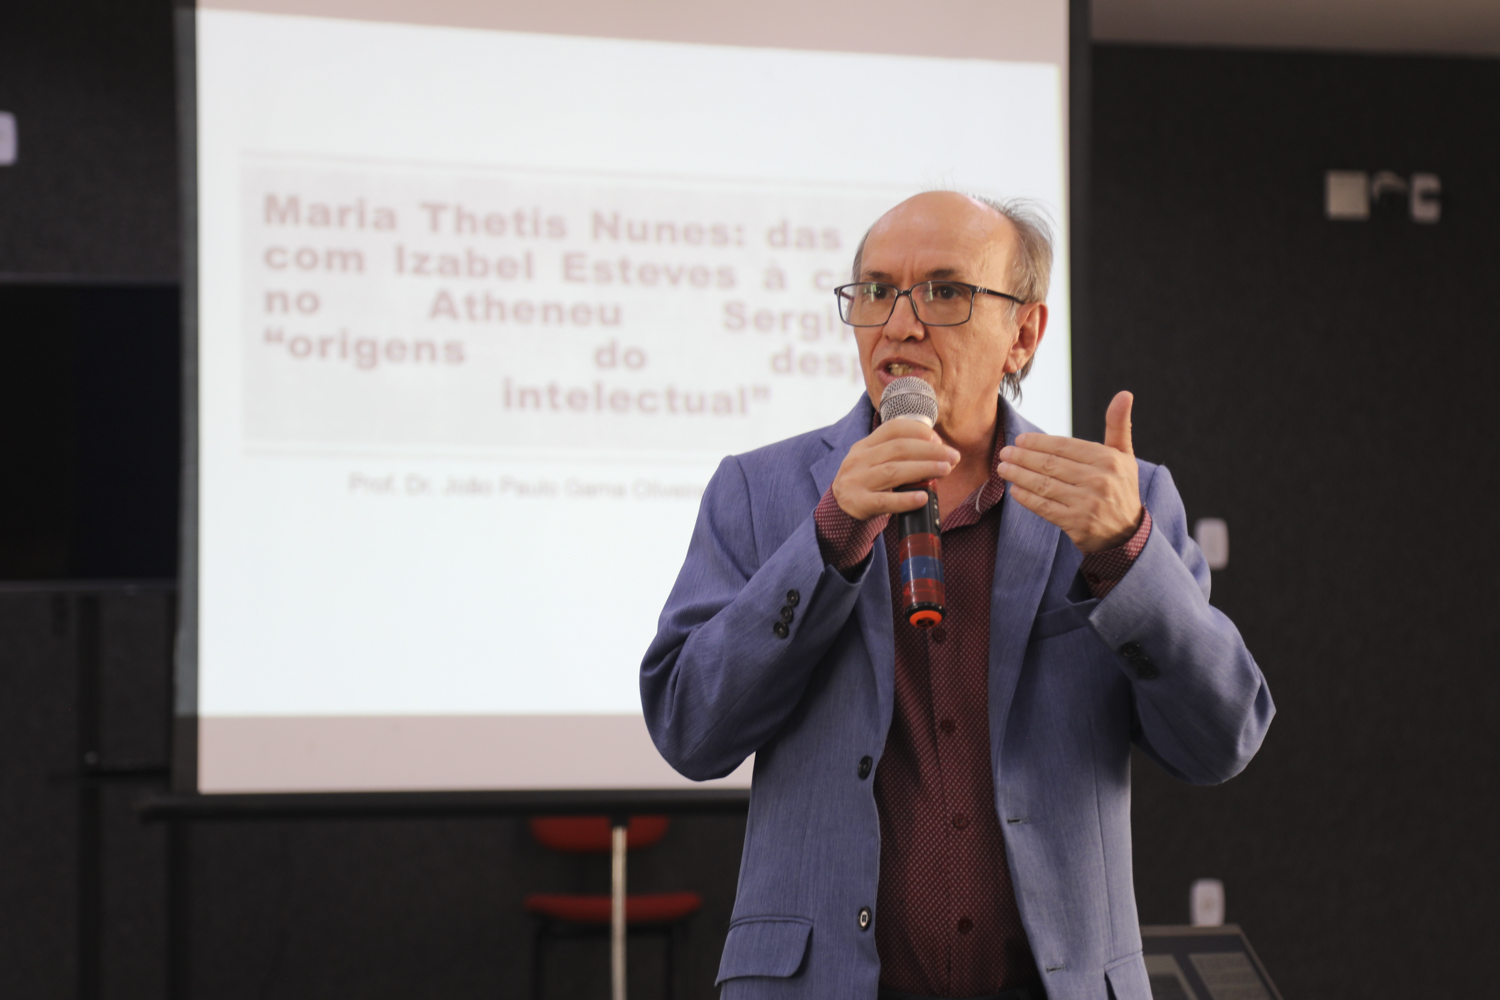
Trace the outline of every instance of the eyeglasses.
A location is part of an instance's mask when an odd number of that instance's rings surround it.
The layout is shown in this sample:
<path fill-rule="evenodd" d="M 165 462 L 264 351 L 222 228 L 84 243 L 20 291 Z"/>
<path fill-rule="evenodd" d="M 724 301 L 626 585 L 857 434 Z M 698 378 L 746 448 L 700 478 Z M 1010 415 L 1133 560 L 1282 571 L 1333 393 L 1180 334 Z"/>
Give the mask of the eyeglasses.
<path fill-rule="evenodd" d="M 974 299 L 980 293 L 996 296 L 1024 305 L 1025 301 L 1015 296 L 962 282 L 950 281 L 926 281 L 903 291 L 892 285 L 878 282 L 859 282 L 834 288 L 842 320 L 849 325 L 859 327 L 883 326 L 891 318 L 898 300 L 904 296 L 909 297 L 917 319 L 926 326 L 953 326 L 963 324 L 971 318 Z"/>

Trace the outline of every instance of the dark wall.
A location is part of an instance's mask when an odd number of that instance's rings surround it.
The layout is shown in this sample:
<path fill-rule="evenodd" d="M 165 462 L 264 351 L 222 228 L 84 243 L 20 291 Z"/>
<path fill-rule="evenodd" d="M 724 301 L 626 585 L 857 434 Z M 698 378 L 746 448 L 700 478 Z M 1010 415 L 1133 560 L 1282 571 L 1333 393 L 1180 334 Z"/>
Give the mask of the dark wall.
<path fill-rule="evenodd" d="M 560 855 L 536 844 L 523 820 L 413 820 L 200 825 L 193 832 L 193 955 L 189 996 L 219 1000 L 353 996 L 399 1000 L 412 997 L 517 998 L 531 996 L 533 924 L 521 908 L 527 892 L 607 894 L 610 884 L 609 857 Z M 631 892 L 700 891 L 705 907 L 686 924 L 676 952 L 675 996 L 689 999 L 714 997 L 713 981 L 728 926 L 745 823 L 740 816 L 677 817 L 662 843 L 630 856 L 628 870 Z M 609 995 L 608 938 L 592 936 L 550 943 L 545 953 L 546 996 L 555 1000 Z M 666 972 L 662 939 L 631 935 L 628 967 L 631 996 L 662 997 Z"/>
<path fill-rule="evenodd" d="M 1136 880 L 1145 923 L 1183 922 L 1191 878 L 1223 877 L 1230 907 L 1289 998 L 1400 992 L 1483 995 L 1497 871 L 1486 850 L 1497 818 L 1495 727 L 1500 718 L 1486 571 L 1495 561 L 1494 395 L 1486 384 L 1496 359 L 1489 236 L 1500 213 L 1500 62 L 1104 47 L 1094 57 L 1093 326 L 1079 433 L 1097 435 L 1112 390 L 1134 389 L 1137 449 L 1172 468 L 1193 515 L 1226 517 L 1233 539 L 1230 568 L 1215 574 L 1215 602 L 1237 621 L 1266 671 L 1281 713 L 1248 773 L 1219 789 L 1185 788 L 1142 759 L 1136 769 Z M 12 904 L 0 926 L 0 952 L 15 996 L 161 996 L 164 967 L 165 838 L 127 811 L 161 761 L 170 595 L 13 595 L 0 601 L 0 749 L 8 820 L 0 825 L 0 883 Z M 187 983 L 196 997 L 511 996 L 527 989 L 524 890 L 603 888 L 603 864 L 548 855 L 531 843 L 519 821 L 211 824 L 195 831 L 185 866 L 193 891 Z M 0 578 L 162 575 L 175 565 L 177 290 L 22 285 L 0 289 L 0 452 L 12 487 L 0 501 Z M 28 2 L 0 7 L 0 107 L 20 116 L 22 165 L 0 169 L 0 272 L 88 277 L 177 274 L 170 17 L 166 0 L 49 5 Z M 694 925 L 680 996 L 708 996 L 732 896 L 742 820 L 682 819 L 663 844 L 632 862 L 637 889 L 700 889 L 709 903 Z M 1444 220 L 1425 228 L 1400 218 L 1333 224 L 1322 217 L 1322 173 L 1329 168 L 1427 170 L 1443 176 Z M 603 946 L 558 951 L 558 995 L 603 995 Z M 633 968 L 642 996 L 653 992 L 661 973 L 644 945 Z M 89 743 L 101 746 L 96 766 L 81 762 Z"/>
<path fill-rule="evenodd" d="M 62 276 L 85 279 L 146 278 L 175 281 L 180 273 L 175 94 L 170 0 L 7 0 L 0 8 L 0 109 L 16 114 L 19 140 L 18 163 L 0 169 L 0 276 Z"/>
<path fill-rule="evenodd" d="M 0 900 L 0 955 L 5 997 L 32 1000 L 161 1000 L 165 996 L 225 1000 L 279 998 L 521 997 L 531 995 L 533 926 L 521 903 L 528 892 L 608 893 L 609 857 L 560 855 L 536 844 L 521 819 L 207 822 L 177 833 L 172 857 L 164 824 L 140 822 L 133 807 L 145 794 L 165 792 L 174 590 L 158 585 L 0 585 Z M 743 816 L 678 817 L 660 844 L 631 855 L 628 868 L 632 892 L 698 891 L 705 902 L 679 935 L 673 977 L 680 998 L 709 997 L 732 905 L 744 825 Z M 603 937 L 552 942 L 544 957 L 549 998 L 606 996 L 609 988 L 608 947 Z M 631 940 L 631 995 L 659 997 L 667 971 L 660 938 Z M 170 962 L 169 894 L 182 905 L 174 929 L 186 960 Z"/>
<path fill-rule="evenodd" d="M 179 233 L 176 109 L 171 0 L 10 0 L 0 5 L 0 108 L 18 118 L 19 161 L 0 170 L 0 433 L 0 462 L 11 485 L 0 497 L 0 580 L 167 577 L 176 574 L 180 401 Z"/>
<path fill-rule="evenodd" d="M 0 901 L 0 968 L 4 969 L 3 995 L 28 1000 L 160 1000 L 165 988 L 165 842 L 163 829 L 141 825 L 131 804 L 146 791 L 166 788 L 166 726 L 170 702 L 168 660 L 174 620 L 171 589 L 160 586 L 118 586 L 103 594 L 63 585 L 22 590 L 0 584 Z"/>
<path fill-rule="evenodd" d="M 63 283 L 24 285 L 0 283 L 0 463 L 11 487 L 0 492 L 0 580 L 170 578 L 177 573 L 179 474 L 181 458 L 181 340 L 178 290 L 173 286 L 104 286 Z"/>
<path fill-rule="evenodd" d="M 1245 774 L 1220 789 L 1186 789 L 1141 758 L 1136 769 L 1135 848 L 1142 921 L 1184 922 L 1191 878 L 1224 878 L 1230 919 L 1242 923 L 1288 998 L 1403 994 L 1479 995 L 1493 988 L 1488 944 L 1500 927 L 1490 903 L 1500 885 L 1494 854 L 1500 681 L 1494 653 L 1500 620 L 1489 608 L 1490 568 L 1497 556 L 1494 373 L 1500 358 L 1494 296 L 1500 189 L 1500 62 L 1108 48 L 1095 55 L 1093 415 L 1083 428 L 1098 433 L 1110 392 L 1133 389 L 1137 451 L 1170 466 L 1193 516 L 1225 517 L 1232 533 L 1230 566 L 1214 575 L 1214 602 L 1236 621 L 1266 673 L 1279 711 L 1262 751 Z M 1323 218 L 1325 169 L 1439 173 L 1445 202 L 1440 224 L 1420 226 L 1399 215 L 1360 224 Z"/>

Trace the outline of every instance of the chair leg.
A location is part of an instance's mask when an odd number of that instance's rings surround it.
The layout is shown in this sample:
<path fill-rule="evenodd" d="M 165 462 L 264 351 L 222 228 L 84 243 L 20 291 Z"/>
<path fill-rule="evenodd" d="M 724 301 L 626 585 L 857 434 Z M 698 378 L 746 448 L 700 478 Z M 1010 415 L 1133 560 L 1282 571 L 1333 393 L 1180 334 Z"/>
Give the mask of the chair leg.
<path fill-rule="evenodd" d="M 544 967 L 544 946 L 547 933 L 547 925 L 544 919 L 539 918 L 536 923 L 533 937 L 532 960 L 532 1000 L 544 1000 L 544 991 L 543 973 Z"/>
<path fill-rule="evenodd" d="M 664 983 L 663 996 L 664 1000 L 673 1000 L 675 983 L 675 955 L 676 941 L 678 934 L 678 923 L 673 923 L 667 927 L 664 969 Z"/>

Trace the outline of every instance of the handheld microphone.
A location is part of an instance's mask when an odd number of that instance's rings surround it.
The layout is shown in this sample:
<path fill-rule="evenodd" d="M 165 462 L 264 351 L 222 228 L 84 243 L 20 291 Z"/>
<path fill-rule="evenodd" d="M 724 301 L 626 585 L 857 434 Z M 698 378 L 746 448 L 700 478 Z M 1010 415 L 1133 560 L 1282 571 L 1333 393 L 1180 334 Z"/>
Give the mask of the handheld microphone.
<path fill-rule="evenodd" d="M 929 480 L 898 487 L 898 491 L 925 490 L 929 500 L 923 508 L 899 514 L 899 552 L 904 614 L 911 625 L 926 629 L 938 624 L 944 619 L 946 595 L 941 550 L 939 508 L 933 482 Z M 882 422 L 900 418 L 915 419 L 932 428 L 939 412 L 935 392 L 927 382 L 913 375 L 893 380 L 883 391 L 880 404 Z"/>

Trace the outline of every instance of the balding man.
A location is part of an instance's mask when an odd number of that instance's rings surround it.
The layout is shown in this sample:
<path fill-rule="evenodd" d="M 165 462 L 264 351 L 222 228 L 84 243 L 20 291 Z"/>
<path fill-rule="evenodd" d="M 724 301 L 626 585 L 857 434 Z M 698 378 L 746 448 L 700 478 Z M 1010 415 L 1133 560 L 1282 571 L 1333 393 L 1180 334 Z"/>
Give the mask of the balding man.
<path fill-rule="evenodd" d="M 1263 678 L 1232 623 L 1208 603 L 1209 572 L 1187 529 L 1183 504 L 1166 469 L 1133 457 L 1128 392 L 1110 403 L 1103 444 L 1041 434 L 1008 405 L 1045 335 L 1051 251 L 1045 228 L 1021 208 L 938 191 L 896 205 L 871 228 L 855 258 L 854 283 L 837 290 L 843 317 L 857 334 L 867 393 L 838 424 L 723 461 L 706 491 L 687 557 L 641 668 L 645 719 L 664 758 L 691 779 L 719 778 L 756 754 L 750 811 L 736 905 L 719 972 L 723 998 L 897 1000 L 913 997 L 989 997 L 1022 1000 L 1150 1000 L 1132 888 L 1128 756 L 1132 740 L 1175 776 L 1205 785 L 1236 775 L 1256 751 L 1275 710 Z M 926 493 L 896 488 L 935 479 L 946 582 L 946 618 L 937 628 L 916 629 L 903 614 L 895 514 L 924 506 Z M 939 410 L 934 430 L 907 419 L 881 423 L 872 404 L 894 378 L 915 375 L 934 388 Z"/>

